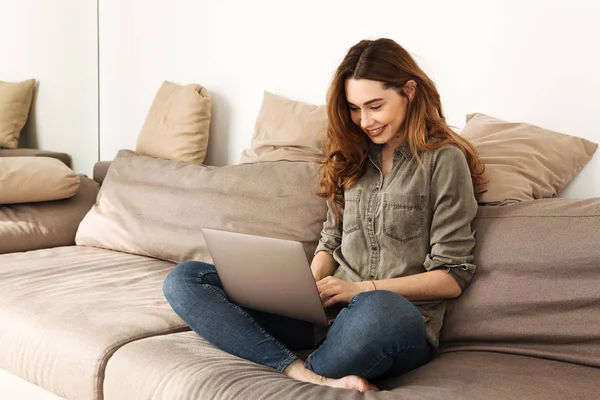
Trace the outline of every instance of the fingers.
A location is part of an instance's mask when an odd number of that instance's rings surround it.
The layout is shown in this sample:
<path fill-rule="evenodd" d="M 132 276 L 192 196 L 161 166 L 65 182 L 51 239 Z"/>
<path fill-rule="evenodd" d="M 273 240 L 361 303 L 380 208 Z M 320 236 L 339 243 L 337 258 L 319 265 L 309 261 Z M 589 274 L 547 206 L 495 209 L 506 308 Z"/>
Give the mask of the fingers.
<path fill-rule="evenodd" d="M 328 280 L 327 282 L 319 281 L 317 284 L 317 288 L 319 292 L 321 300 L 324 300 L 325 298 L 339 294 L 343 291 L 343 287 L 335 279 L 333 280 Z"/>
<path fill-rule="evenodd" d="M 331 296 L 327 301 L 323 303 L 323 307 L 326 308 L 330 306 L 339 302 L 340 300 L 339 296 Z"/>
<path fill-rule="evenodd" d="M 320 298 L 323 303 L 323 307 L 328 307 L 336 303 L 344 301 L 344 287 L 342 283 L 339 279 L 329 276 L 317 282 L 317 287 L 319 292 Z"/>
<path fill-rule="evenodd" d="M 323 300 L 327 298 L 328 297 L 333 296 L 339 294 L 339 291 L 334 288 L 325 288 L 319 292 L 321 300 Z"/>
<path fill-rule="evenodd" d="M 334 281 L 337 279 L 330 276 L 328 276 L 316 282 L 318 287 L 325 285 L 326 285 L 332 281 Z"/>

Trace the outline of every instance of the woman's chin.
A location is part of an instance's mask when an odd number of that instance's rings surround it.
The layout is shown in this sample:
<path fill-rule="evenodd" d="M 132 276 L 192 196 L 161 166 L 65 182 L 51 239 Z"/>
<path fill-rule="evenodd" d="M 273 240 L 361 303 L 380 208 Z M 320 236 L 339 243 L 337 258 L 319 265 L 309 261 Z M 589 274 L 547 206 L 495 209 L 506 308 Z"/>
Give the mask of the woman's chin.
<path fill-rule="evenodd" d="M 370 140 L 375 144 L 383 145 L 389 141 L 389 139 L 387 139 L 381 136 L 369 136 Z"/>

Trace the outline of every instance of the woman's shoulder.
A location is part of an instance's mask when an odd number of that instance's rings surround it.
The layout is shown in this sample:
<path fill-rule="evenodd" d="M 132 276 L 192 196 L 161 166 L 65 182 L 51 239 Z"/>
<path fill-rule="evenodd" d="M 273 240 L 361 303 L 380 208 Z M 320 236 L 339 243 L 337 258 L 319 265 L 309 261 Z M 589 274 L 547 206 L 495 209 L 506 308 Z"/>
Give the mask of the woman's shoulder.
<path fill-rule="evenodd" d="M 456 145 L 451 143 L 447 143 L 433 151 L 433 157 L 432 157 L 434 165 L 438 165 L 441 163 L 446 165 L 451 164 L 461 165 L 466 163 L 466 157 L 462 150 Z"/>

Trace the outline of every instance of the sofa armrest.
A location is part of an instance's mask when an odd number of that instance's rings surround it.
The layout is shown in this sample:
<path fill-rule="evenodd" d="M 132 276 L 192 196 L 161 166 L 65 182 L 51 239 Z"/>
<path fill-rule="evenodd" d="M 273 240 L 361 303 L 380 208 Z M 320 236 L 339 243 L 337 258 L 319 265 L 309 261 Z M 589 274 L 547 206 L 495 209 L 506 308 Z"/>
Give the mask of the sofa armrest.
<path fill-rule="evenodd" d="M 35 203 L 28 203 L 4 205 L 0 205 L 0 254 L 6 253 L 27 251 L 45 248 L 74 245 L 76 232 L 81 221 L 95 203 L 100 184 L 80 174 L 80 187 L 76 195 L 68 199 Z"/>
<path fill-rule="evenodd" d="M 97 162 L 94 166 L 93 173 L 93 179 L 101 185 L 105 178 L 109 168 L 111 164 L 111 161 L 99 161 L 101 162 Z"/>
<path fill-rule="evenodd" d="M 34 149 L 20 148 L 15 149 L 0 149 L 0 157 L 48 157 L 55 158 L 61 161 L 70 168 L 71 166 L 71 158 L 68 154 L 64 153 Z"/>

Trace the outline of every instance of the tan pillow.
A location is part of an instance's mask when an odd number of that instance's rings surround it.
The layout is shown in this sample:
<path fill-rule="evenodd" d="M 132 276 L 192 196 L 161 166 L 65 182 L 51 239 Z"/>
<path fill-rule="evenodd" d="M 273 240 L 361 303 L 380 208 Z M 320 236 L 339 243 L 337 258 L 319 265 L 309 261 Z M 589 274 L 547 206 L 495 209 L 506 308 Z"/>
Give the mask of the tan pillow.
<path fill-rule="evenodd" d="M 205 160 L 209 136 L 209 127 L 211 116 L 211 98 L 207 90 L 198 84 L 178 85 L 169 81 L 165 81 L 157 92 L 142 129 L 138 137 L 136 151 L 146 155 L 161 158 L 201 164 Z"/>
<path fill-rule="evenodd" d="M 284 98 L 265 91 L 263 97 L 262 105 L 256 120 L 251 146 L 242 152 L 240 163 L 287 160 L 288 161 L 309 161 L 318 162 L 323 160 L 325 152 L 325 146 L 327 138 L 327 116 L 325 106 L 317 106 Z"/>
<path fill-rule="evenodd" d="M 599 145 L 582 138 L 571 136 L 524 123 L 514 123 L 503 121 L 481 113 L 467 115 L 467 123 L 461 133 L 466 138 L 476 147 L 486 167 L 485 177 L 490 181 L 486 188 L 487 192 L 479 196 L 478 202 L 493 205 L 502 205 L 537 199 L 554 197 L 567 185 L 592 157 Z"/>
<path fill-rule="evenodd" d="M 71 246 L 75 244 L 75 234 L 82 219 L 95 203 L 101 185 L 86 176 L 80 176 L 81 182 L 79 189 L 76 195 L 64 200 L 8 205 L 0 206 L 0 254 L 16 252 L 23 252 L 32 250 L 62 246 Z"/>
<path fill-rule="evenodd" d="M 18 142 L 20 134 L 27 121 L 32 101 L 35 78 L 20 82 L 6 82 L 0 81 L 0 148 L 14 149 L 18 147 Z"/>
<path fill-rule="evenodd" d="M 179 262 L 188 259 L 212 262 L 200 229 L 205 227 L 303 242 L 308 260 L 312 259 L 327 212 L 326 201 L 315 194 L 318 189 L 317 174 L 319 164 L 307 162 L 269 162 L 217 167 L 170 161 L 140 155 L 128 150 L 121 150 L 112 162 L 95 204 L 80 224 L 76 236 L 76 245 L 92 246 Z"/>
<path fill-rule="evenodd" d="M 0 159 L 0 204 L 7 204 L 48 201 L 68 198 L 74 196 L 78 191 L 81 178 L 62 162 L 54 158 L 44 157 L 7 157 Z"/>

